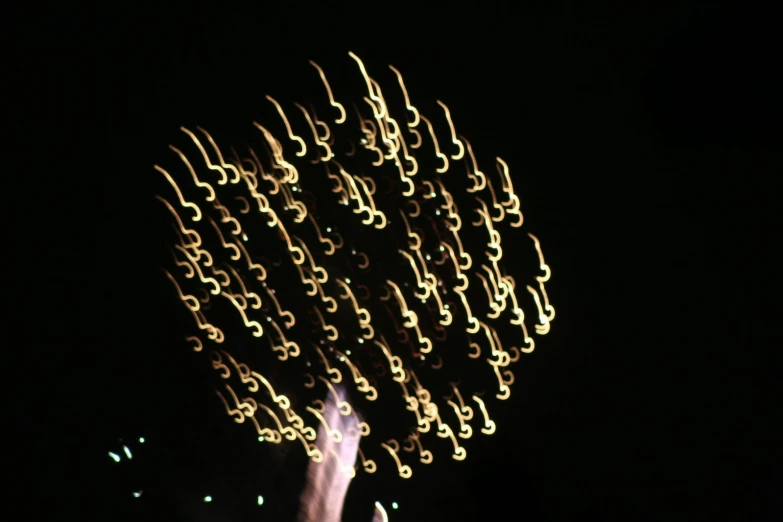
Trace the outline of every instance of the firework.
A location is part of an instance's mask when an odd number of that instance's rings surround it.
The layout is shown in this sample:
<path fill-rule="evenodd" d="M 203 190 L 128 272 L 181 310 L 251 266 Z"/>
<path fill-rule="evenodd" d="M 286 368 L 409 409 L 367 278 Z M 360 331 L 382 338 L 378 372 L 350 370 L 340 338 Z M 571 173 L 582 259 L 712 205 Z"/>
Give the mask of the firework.
<path fill-rule="evenodd" d="M 358 457 L 347 465 L 338 456 L 339 471 L 349 476 L 389 469 L 409 479 L 417 466 L 430 464 L 444 455 L 462 461 L 468 454 L 463 441 L 495 433 L 491 401 L 509 399 L 514 381 L 513 365 L 535 348 L 534 335 L 547 335 L 555 313 L 544 288 L 551 276 L 537 236 L 522 231 L 524 220 L 508 164 L 498 157 L 493 172 L 484 172 L 470 142 L 458 132 L 447 105 L 437 100 L 429 118 L 414 105 L 400 72 L 390 65 L 385 91 L 356 55 L 348 53 L 358 67 L 356 86 L 363 91 L 352 101 L 332 88 L 323 69 L 313 61 L 313 103 L 286 105 L 267 95 L 271 119 L 253 124 L 256 146 L 219 144 L 207 130 L 182 128 L 182 144 L 171 147 L 171 162 L 154 168 L 167 183 L 158 198 L 173 221 L 172 263 L 165 272 L 194 323 L 186 337 L 194 351 L 206 356 L 222 381 L 216 392 L 228 415 L 264 443 L 298 446 L 315 463 L 326 463 L 346 445 L 354 445 Z M 500 327 L 516 333 L 501 337 Z M 508 237 L 515 247 L 503 251 Z"/>

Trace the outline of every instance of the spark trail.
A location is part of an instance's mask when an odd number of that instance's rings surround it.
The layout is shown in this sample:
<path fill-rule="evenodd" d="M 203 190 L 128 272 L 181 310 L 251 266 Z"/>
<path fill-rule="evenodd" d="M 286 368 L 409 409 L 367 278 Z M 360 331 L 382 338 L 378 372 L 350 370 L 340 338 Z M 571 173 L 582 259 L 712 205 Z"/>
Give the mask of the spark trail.
<path fill-rule="evenodd" d="M 507 162 L 496 157 L 493 171 L 483 171 L 471 143 L 461 135 L 449 108 L 439 99 L 428 116 L 414 106 L 399 69 L 389 66 L 390 83 L 383 88 L 354 53 L 348 55 L 357 64 L 356 87 L 363 92 L 351 99 L 331 86 L 323 69 L 313 61 L 313 103 L 287 105 L 267 95 L 270 121 L 253 122 L 256 146 L 220 145 L 205 128 L 182 128 L 182 143 L 172 147 L 171 162 L 154 168 L 164 182 L 158 199 L 173 225 L 170 267 L 165 274 L 194 323 L 185 336 L 194 350 L 207 358 L 223 382 L 216 392 L 229 417 L 266 443 L 296 445 L 315 463 L 335 461 L 346 475 L 390 470 L 405 478 L 444 455 L 460 461 L 467 457 L 466 440 L 491 435 L 499 428 L 491 417 L 491 401 L 509 399 L 515 378 L 513 366 L 536 347 L 534 337 L 548 334 L 555 312 L 545 288 L 552 278 L 538 237 L 520 230 L 525 222 Z M 346 466 L 333 450 L 348 439 L 359 444 L 357 461 Z M 506 266 L 525 269 L 510 275 Z M 324 400 L 336 406 L 326 414 Z M 527 250 L 529 262 L 519 257 Z"/>

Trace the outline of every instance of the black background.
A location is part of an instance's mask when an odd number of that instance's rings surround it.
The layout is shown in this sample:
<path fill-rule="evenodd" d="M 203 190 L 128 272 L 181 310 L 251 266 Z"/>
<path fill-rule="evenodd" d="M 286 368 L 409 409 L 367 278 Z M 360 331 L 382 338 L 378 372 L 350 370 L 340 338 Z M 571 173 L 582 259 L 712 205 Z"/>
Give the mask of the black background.
<path fill-rule="evenodd" d="M 246 128 L 268 92 L 303 100 L 315 87 L 307 62 L 346 63 L 351 49 L 377 69 L 390 62 L 404 71 L 409 91 L 419 99 L 443 99 L 476 148 L 505 158 L 515 169 L 517 190 L 526 195 L 526 217 L 545 243 L 553 277 L 549 293 L 559 312 L 550 335 L 542 339 L 499 422 L 498 434 L 461 464 L 445 463 L 420 483 L 402 484 L 394 477 L 348 494 L 365 520 L 374 500 L 401 502 L 391 520 L 715 520 L 771 520 L 780 518 L 780 407 L 773 384 L 781 333 L 776 311 L 780 285 L 776 229 L 780 164 L 772 13 L 693 2 L 659 3 L 654 7 L 538 3 L 511 7 L 483 3 L 467 6 L 403 8 L 394 2 L 337 7 L 257 5 L 245 11 L 206 6 L 148 11 L 112 5 L 106 12 L 17 13 L 10 43 L 9 82 L 22 85 L 20 131 L 34 150 L 24 171 L 46 203 L 31 211 L 35 244 L 46 252 L 35 266 L 30 316 L 38 318 L 23 351 L 34 358 L 17 387 L 18 429 L 36 448 L 29 481 L 45 507 L 83 519 L 161 519 L 230 520 L 264 519 L 264 511 L 167 499 L 164 487 L 156 498 L 134 503 L 129 493 L 145 481 L 173 485 L 199 499 L 205 490 L 256 498 L 250 477 L 265 464 L 253 462 L 215 404 L 205 368 L 187 350 L 167 284 L 160 275 L 160 214 L 155 209 L 152 165 L 163 158 L 180 125 L 225 129 Z M 105 455 L 121 438 L 147 437 L 135 469 L 120 471 Z M 295 476 L 265 496 L 271 519 L 274 501 L 296 502 Z"/>

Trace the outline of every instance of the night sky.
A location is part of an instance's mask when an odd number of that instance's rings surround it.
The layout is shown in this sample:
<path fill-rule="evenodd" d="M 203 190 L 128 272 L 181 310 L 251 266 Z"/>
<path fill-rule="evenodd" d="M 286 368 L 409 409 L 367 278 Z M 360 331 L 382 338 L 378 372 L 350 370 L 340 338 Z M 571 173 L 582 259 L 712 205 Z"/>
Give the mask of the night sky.
<path fill-rule="evenodd" d="M 497 434 L 474 445 L 465 463 L 443 458 L 405 483 L 392 473 L 366 481 L 361 474 L 349 492 L 346 519 L 370 520 L 373 501 L 400 502 L 391 521 L 460 520 L 773 520 L 781 518 L 780 406 L 772 381 L 778 376 L 780 260 L 776 245 L 779 193 L 772 188 L 780 173 L 778 100 L 771 14 L 682 1 L 649 9 L 543 2 L 530 7 L 500 7 L 485 1 L 465 8 L 403 10 L 396 3 L 365 3 L 341 9 L 277 7 L 260 3 L 244 13 L 197 7 L 178 12 L 64 13 L 47 19 L 47 60 L 21 59 L 37 77 L 36 89 L 58 115 L 38 130 L 36 143 L 67 142 L 76 159 L 61 162 L 48 194 L 61 212 L 49 225 L 45 287 L 62 300 L 29 345 L 44 384 L 30 396 L 45 400 L 46 412 L 20 425 L 47 461 L 31 480 L 47 506 L 61 514 L 80 513 L 79 520 L 285 520 L 295 505 L 303 476 L 258 459 L 252 437 L 229 421 L 216 400 L 209 362 L 184 344 L 187 318 L 159 268 L 169 263 L 163 243 L 170 225 L 153 197 L 162 185 L 152 165 L 171 160 L 168 144 L 181 139 L 180 125 L 246 136 L 268 93 L 290 101 L 306 100 L 322 88 L 307 61 L 313 58 L 328 71 L 351 68 L 348 50 L 359 54 L 372 74 L 392 63 L 402 71 L 414 99 L 446 102 L 461 131 L 485 157 L 501 156 L 510 164 L 527 222 L 541 240 L 553 275 L 547 290 L 558 312 L 551 331 L 521 363 L 510 400 L 496 407 Z M 106 454 L 121 449 L 120 439 L 134 447 L 135 461 L 117 466 Z M 329 75 L 334 90 L 357 81 Z M 145 488 L 150 494 L 134 500 L 132 491 Z M 264 494 L 265 506 L 253 506 L 257 494 Z M 216 497 L 211 505 L 199 501 L 206 493 Z"/>

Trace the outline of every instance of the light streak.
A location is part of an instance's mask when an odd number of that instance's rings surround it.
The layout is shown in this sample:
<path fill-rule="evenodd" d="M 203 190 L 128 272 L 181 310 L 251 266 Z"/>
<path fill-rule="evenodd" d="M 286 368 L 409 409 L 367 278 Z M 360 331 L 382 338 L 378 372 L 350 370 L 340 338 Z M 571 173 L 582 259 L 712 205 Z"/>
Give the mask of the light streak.
<path fill-rule="evenodd" d="M 374 517 L 377 518 L 379 522 L 388 522 L 388 515 L 385 509 L 380 503 L 381 502 L 377 502 L 375 503 L 376 513 L 380 516 L 378 517 Z"/>
<path fill-rule="evenodd" d="M 338 109 L 341 115 L 335 122 L 336 123 L 340 124 L 344 122 L 346 118 L 345 110 L 343 106 L 335 101 L 330 87 L 328 83 L 325 75 L 323 71 L 320 66 L 311 60 L 310 63 L 318 72 L 325 87 L 327 91 L 330 103 L 332 106 Z"/>
<path fill-rule="evenodd" d="M 174 189 L 182 206 L 188 208 L 192 208 L 194 212 L 194 216 L 192 217 L 192 221 L 197 222 L 201 220 L 202 214 L 200 208 L 195 204 L 191 202 L 187 202 L 181 192 L 178 186 L 169 173 L 160 167 L 156 165 L 153 167 L 159 172 L 164 175 L 167 180 L 171 185 Z"/>

